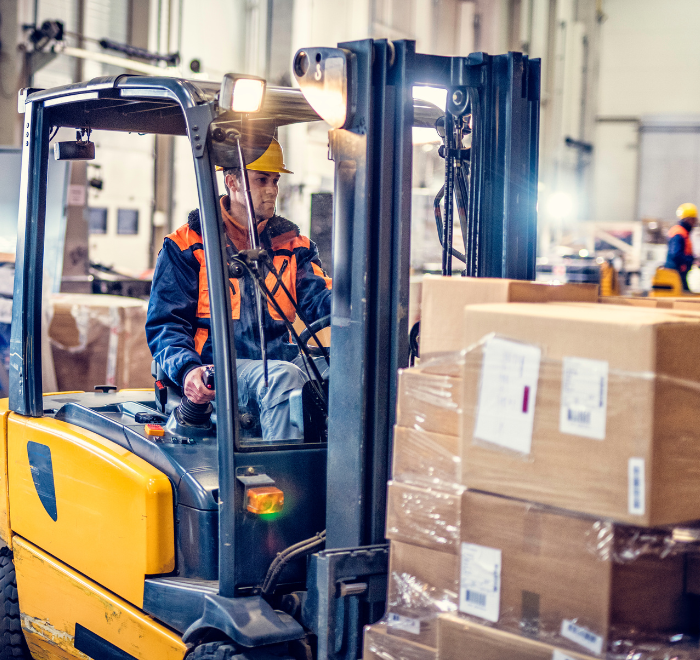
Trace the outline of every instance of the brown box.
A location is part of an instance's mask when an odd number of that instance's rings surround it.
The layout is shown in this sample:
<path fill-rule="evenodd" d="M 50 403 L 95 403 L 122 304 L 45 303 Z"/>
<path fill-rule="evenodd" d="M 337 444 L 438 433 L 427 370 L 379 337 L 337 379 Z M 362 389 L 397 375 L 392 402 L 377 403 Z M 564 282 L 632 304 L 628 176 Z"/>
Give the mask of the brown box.
<path fill-rule="evenodd" d="M 145 388 L 153 385 L 150 367 L 152 359 L 146 340 L 145 329 L 147 302 L 122 296 L 77 294 L 56 294 L 52 296 L 53 316 L 49 331 L 59 391 L 93 391 L 94 385 L 111 384 L 121 388 Z"/>
<path fill-rule="evenodd" d="M 604 296 L 599 298 L 598 302 L 602 304 L 625 305 L 629 306 L 655 308 L 664 306 L 659 304 L 660 298 L 637 297 L 617 296 Z"/>
<path fill-rule="evenodd" d="M 446 492 L 431 488 L 425 488 L 389 481 L 388 488 L 386 539 L 421 546 L 442 552 L 458 554 L 460 546 L 461 492 Z"/>
<path fill-rule="evenodd" d="M 444 552 L 416 545 L 392 541 L 390 547 L 390 559 L 386 617 L 389 633 L 433 648 L 437 647 L 437 618 L 440 613 L 457 610 L 459 582 L 459 556 L 451 552 Z"/>
<path fill-rule="evenodd" d="M 463 495 L 461 537 L 465 543 L 500 551 L 500 596 L 497 616 L 490 619 L 496 627 L 514 632 L 522 632 L 579 651 L 599 654 L 614 639 L 633 640 L 640 631 L 647 637 L 657 633 L 662 640 L 669 634 L 688 632 L 688 604 L 684 594 L 684 555 L 668 553 L 673 530 L 634 528 L 516 500 L 467 490 Z M 474 596 L 467 596 L 469 568 L 463 555 L 469 548 L 463 548 L 460 610 L 473 615 L 482 606 Z"/>
<path fill-rule="evenodd" d="M 484 660 L 589 660 L 595 657 L 568 650 L 564 651 L 545 643 L 478 624 L 450 615 L 444 615 L 439 618 L 438 627 L 438 660 L 465 660 L 465 658 Z"/>
<path fill-rule="evenodd" d="M 552 285 L 544 283 L 496 278 L 468 278 L 425 275 L 423 281 L 421 312 L 420 346 L 422 358 L 436 354 L 464 349 L 462 328 L 465 321 L 462 311 L 465 305 L 488 303 L 519 302 L 538 303 L 561 301 L 588 302 L 598 302 L 598 286 L 594 284 L 570 284 Z"/>
<path fill-rule="evenodd" d="M 396 419 L 398 425 L 406 428 L 453 436 L 459 436 L 461 426 L 460 411 L 462 396 L 462 388 L 461 379 L 448 376 L 427 373 L 422 366 L 399 371 L 397 411 Z"/>
<path fill-rule="evenodd" d="M 388 626 L 386 622 L 381 622 L 364 627 L 363 660 L 437 660 L 436 648 L 425 646 L 415 642 L 392 635 L 387 634 Z"/>
<path fill-rule="evenodd" d="M 461 450 L 458 436 L 446 435 L 408 428 L 394 426 L 392 458 L 392 478 L 401 482 L 452 490 L 461 481 Z"/>
<path fill-rule="evenodd" d="M 665 525 L 700 519 L 700 385 L 700 321 L 661 310 L 605 305 L 527 305 L 510 304 L 473 306 L 466 310 L 470 320 L 463 343 L 470 345 L 490 333 L 542 348 L 530 447 L 518 454 L 498 444 L 474 438 L 479 406 L 494 403 L 493 394 L 481 398 L 483 346 L 472 351 L 465 357 L 462 458 L 463 484 L 470 488 L 519 498 L 644 526 Z M 607 397 L 600 395 L 608 408 L 601 413 L 606 425 L 598 439 L 571 432 L 562 432 L 562 390 L 563 358 L 582 358 L 608 363 Z"/>

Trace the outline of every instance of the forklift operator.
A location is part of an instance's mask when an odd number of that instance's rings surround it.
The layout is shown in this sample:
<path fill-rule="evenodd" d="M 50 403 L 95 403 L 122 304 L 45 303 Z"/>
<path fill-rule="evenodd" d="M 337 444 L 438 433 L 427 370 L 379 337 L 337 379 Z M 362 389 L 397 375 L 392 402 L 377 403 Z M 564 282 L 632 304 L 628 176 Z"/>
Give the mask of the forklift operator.
<path fill-rule="evenodd" d="M 198 209 L 189 214 L 187 223 L 165 238 L 155 269 L 146 325 L 148 344 L 154 358 L 172 381 L 182 388 L 184 395 L 194 403 L 205 403 L 214 399 L 215 393 L 205 387 L 202 376 L 204 370 L 213 360 L 210 326 L 209 295 Z M 264 440 L 302 439 L 301 431 L 290 424 L 289 397 L 292 390 L 302 387 L 307 378 L 300 368 L 291 362 L 299 356 L 299 348 L 291 342 L 287 326 L 270 303 L 262 305 L 268 358 L 268 388 L 264 383 L 264 374 L 258 329 L 254 280 L 247 274 L 239 279 L 231 278 L 229 287 L 232 308 L 237 365 L 239 407 L 247 409 L 258 407 Z M 264 154 L 247 166 L 250 189 L 260 245 L 270 253 L 275 267 L 304 317 L 310 323 L 330 314 L 331 282 L 322 269 L 316 245 L 301 233 L 295 223 L 275 214 L 280 174 L 292 172 L 285 168 L 281 146 L 274 139 Z M 239 250 L 250 248 L 241 168 L 224 169 L 224 179 L 228 194 L 220 198 L 229 258 Z M 265 281 L 289 322 L 295 321 L 294 307 L 271 273 Z"/>

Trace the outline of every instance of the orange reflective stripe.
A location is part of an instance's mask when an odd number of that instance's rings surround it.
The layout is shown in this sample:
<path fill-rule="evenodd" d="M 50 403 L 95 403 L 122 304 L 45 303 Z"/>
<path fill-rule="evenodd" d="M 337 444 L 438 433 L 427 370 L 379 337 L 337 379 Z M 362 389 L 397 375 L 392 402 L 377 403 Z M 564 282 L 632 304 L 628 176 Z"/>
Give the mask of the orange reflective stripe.
<path fill-rule="evenodd" d="M 194 340 L 195 342 L 195 349 L 200 356 L 204 346 L 208 338 L 209 333 L 207 328 L 198 328 L 195 334 Z"/>
<path fill-rule="evenodd" d="M 330 290 L 332 289 L 332 279 L 326 276 L 321 267 L 316 264 L 312 262 L 312 268 L 315 275 L 324 279 L 326 284 L 326 288 Z"/>
<path fill-rule="evenodd" d="M 210 302 L 206 269 L 205 264 L 205 259 L 203 250 L 196 250 L 194 253 L 200 265 L 199 276 L 199 293 L 197 313 L 197 318 L 210 318 Z M 240 290 L 240 286 L 236 278 L 231 278 L 230 281 L 233 285 L 234 293 L 229 286 L 232 311 L 232 318 L 236 320 L 240 319 L 240 309 L 241 303 Z"/>
<path fill-rule="evenodd" d="M 297 265 L 295 256 L 289 257 L 279 255 L 273 257 L 273 264 L 278 274 L 281 274 L 282 281 L 293 298 L 296 303 L 296 285 Z M 296 315 L 293 303 L 291 302 L 281 286 L 277 287 L 278 281 L 276 277 L 270 272 L 265 281 L 267 288 L 272 291 L 277 288 L 274 297 L 288 321 L 293 321 Z M 273 305 L 268 300 L 268 310 L 271 316 L 274 320 L 281 321 L 282 319 Z"/>

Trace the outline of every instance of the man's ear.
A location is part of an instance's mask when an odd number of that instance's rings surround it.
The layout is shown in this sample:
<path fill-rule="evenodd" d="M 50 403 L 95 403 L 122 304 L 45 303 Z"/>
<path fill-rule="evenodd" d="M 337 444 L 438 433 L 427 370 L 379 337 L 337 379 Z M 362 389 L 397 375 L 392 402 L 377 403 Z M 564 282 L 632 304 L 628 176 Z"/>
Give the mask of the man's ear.
<path fill-rule="evenodd" d="M 239 188 L 239 182 L 236 176 L 232 174 L 227 174 L 224 179 L 225 184 L 228 189 L 232 192 L 237 192 Z"/>

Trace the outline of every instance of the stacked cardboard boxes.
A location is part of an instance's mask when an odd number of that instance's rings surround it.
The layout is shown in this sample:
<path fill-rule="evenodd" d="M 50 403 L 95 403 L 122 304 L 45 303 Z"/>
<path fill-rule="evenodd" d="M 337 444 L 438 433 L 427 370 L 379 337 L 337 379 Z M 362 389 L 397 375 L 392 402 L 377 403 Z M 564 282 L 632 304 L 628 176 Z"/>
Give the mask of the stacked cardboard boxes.
<path fill-rule="evenodd" d="M 668 644 L 698 634 L 700 479 L 700 316 L 683 301 L 662 309 L 641 306 L 591 305 L 587 291 L 571 294 L 565 305 L 561 295 L 544 296 L 529 283 L 491 285 L 464 279 L 425 278 L 423 311 L 432 310 L 427 342 L 421 333 L 421 367 L 401 373 L 394 455 L 394 481 L 390 484 L 386 534 L 392 543 L 388 612 L 382 634 L 435 650 L 437 660 L 465 657 L 494 658 L 600 658 L 613 651 L 645 658 L 665 657 Z M 680 657 L 700 658 L 700 649 L 692 644 L 671 651 Z M 445 305 L 447 299 L 463 303 L 461 323 L 453 320 L 455 304 Z M 496 292 L 489 301 L 482 298 L 486 285 Z M 530 284 L 534 301 L 521 305 Z M 441 343 L 438 327 L 452 326 Z M 460 473 L 450 484 L 455 465 Z"/>

